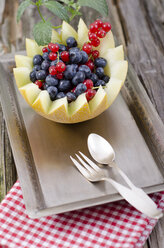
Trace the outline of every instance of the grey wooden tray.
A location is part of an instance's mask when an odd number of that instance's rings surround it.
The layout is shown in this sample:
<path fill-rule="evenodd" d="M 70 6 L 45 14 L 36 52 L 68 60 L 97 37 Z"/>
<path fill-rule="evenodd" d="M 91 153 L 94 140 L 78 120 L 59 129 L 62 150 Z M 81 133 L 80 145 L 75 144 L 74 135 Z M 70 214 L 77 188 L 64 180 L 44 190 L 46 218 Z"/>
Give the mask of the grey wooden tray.
<path fill-rule="evenodd" d="M 87 149 L 87 138 L 90 132 L 94 132 L 99 134 L 106 138 L 111 143 L 115 150 L 116 154 L 116 161 L 119 167 L 124 170 L 136 185 L 143 188 L 148 193 L 164 190 L 164 137 L 164 127 L 133 70 L 130 65 L 127 81 L 122 91 L 122 96 L 120 95 L 111 107 L 104 113 L 98 117 L 92 120 L 78 124 L 67 125 L 55 123 L 44 118 L 35 113 L 25 102 L 17 90 L 13 79 L 12 70 L 14 63 L 13 55 L 6 55 L 5 57 L 1 57 L 0 70 L 1 77 L 0 82 L 1 85 L 0 90 L 1 101 L 11 144 L 26 207 L 27 214 L 32 218 L 50 215 L 72 210 L 97 205 L 122 199 L 121 197 L 109 183 L 99 183 L 93 184 L 86 181 L 72 164 L 69 155 L 73 155 L 80 150 L 89 156 Z M 110 176 L 117 180 L 121 181 L 121 179 L 111 168 L 106 168 Z"/>

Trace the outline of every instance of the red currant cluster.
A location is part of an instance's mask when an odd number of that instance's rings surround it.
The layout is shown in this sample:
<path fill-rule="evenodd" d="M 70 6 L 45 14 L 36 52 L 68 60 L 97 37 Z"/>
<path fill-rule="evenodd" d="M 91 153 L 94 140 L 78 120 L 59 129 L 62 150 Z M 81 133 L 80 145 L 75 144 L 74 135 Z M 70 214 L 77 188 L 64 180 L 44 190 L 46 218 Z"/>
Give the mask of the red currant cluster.
<path fill-rule="evenodd" d="M 50 75 L 55 76 L 55 74 L 58 79 L 62 79 L 64 76 L 63 72 L 66 70 L 66 66 L 63 62 L 59 62 L 55 65 L 57 66 L 53 66 L 53 65 L 49 67 L 49 71 Z"/>
<path fill-rule="evenodd" d="M 111 30 L 111 24 L 107 22 L 103 23 L 101 20 L 97 19 L 95 22 L 90 25 L 90 29 L 89 30 L 88 35 L 90 42 L 84 44 L 82 50 L 86 52 L 86 53 L 92 57 L 92 59 L 89 59 L 87 63 L 86 64 L 91 70 L 92 72 L 94 68 L 94 62 L 93 64 L 94 59 L 98 58 L 99 56 L 99 52 L 100 51 L 91 49 L 100 45 L 100 39 L 98 38 L 104 38 L 109 31 Z"/>
<path fill-rule="evenodd" d="M 90 29 L 89 30 L 88 35 L 90 42 L 91 43 L 87 43 L 91 45 L 90 46 L 98 47 L 100 44 L 100 39 L 105 37 L 107 33 L 111 30 L 111 24 L 107 22 L 103 23 L 101 20 L 97 19 L 95 22 L 90 25 Z"/>
<path fill-rule="evenodd" d="M 66 69 L 66 67 L 65 63 L 61 62 L 59 62 L 55 65 L 53 65 L 49 67 L 49 72 L 53 77 L 55 74 L 58 79 L 63 79 L 63 73 Z M 59 59 L 59 53 L 58 55 L 59 50 L 59 46 L 58 44 L 50 43 L 49 42 L 48 47 L 45 47 L 42 49 L 43 53 L 46 53 L 50 51 L 49 55 L 48 56 L 51 61 L 53 61 L 57 59 L 58 57 Z M 69 61 L 69 53 L 68 51 L 64 51 L 62 52 L 61 52 L 60 56 L 62 60 L 62 61 L 67 62 Z"/>

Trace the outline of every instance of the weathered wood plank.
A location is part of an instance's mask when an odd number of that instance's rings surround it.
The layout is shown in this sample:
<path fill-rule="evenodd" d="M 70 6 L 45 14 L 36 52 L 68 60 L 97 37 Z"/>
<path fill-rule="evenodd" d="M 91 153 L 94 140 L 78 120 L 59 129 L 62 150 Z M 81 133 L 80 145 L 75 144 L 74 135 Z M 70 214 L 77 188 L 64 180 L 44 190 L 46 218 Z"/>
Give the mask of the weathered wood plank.
<path fill-rule="evenodd" d="M 1 201 L 13 185 L 15 182 L 17 178 L 17 175 L 11 149 L 6 128 L 5 123 L 2 112 L 1 105 L 0 107 L 0 201 Z"/>
<path fill-rule="evenodd" d="M 122 24 L 127 33 L 126 35 L 128 40 L 127 45 L 128 56 L 145 88 L 150 98 L 161 118 L 164 122 L 164 88 L 163 82 L 164 66 L 164 59 L 163 52 L 161 52 L 161 47 L 159 47 L 159 44 L 155 43 L 154 38 L 152 35 L 151 27 L 148 23 L 145 17 L 146 16 L 145 11 L 146 13 L 145 5 L 142 5 L 143 1 L 137 1 L 124 0 L 120 1 L 117 1 L 117 5 L 119 10 L 120 16 L 122 20 Z M 156 16 L 161 14 L 160 13 L 156 13 Z M 157 7 L 155 11 L 158 11 Z M 149 5 L 153 2 L 151 1 Z"/>

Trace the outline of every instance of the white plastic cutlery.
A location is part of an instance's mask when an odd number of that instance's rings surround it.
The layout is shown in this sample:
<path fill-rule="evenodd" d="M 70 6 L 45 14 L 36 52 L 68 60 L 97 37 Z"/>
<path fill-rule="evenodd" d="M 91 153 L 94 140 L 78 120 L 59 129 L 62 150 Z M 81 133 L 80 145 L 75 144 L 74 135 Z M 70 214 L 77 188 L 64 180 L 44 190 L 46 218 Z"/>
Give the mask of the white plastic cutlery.
<path fill-rule="evenodd" d="M 115 159 L 115 153 L 112 147 L 109 143 L 109 142 L 99 135 L 93 133 L 88 136 L 88 148 L 91 155 L 98 163 L 104 164 L 108 164 L 110 167 L 114 167 L 122 177 L 135 194 L 136 194 L 142 198 L 149 204 L 149 208 L 157 208 L 156 204 L 155 204 L 149 196 L 141 189 L 135 186 L 123 171 L 118 167 L 114 161 Z"/>

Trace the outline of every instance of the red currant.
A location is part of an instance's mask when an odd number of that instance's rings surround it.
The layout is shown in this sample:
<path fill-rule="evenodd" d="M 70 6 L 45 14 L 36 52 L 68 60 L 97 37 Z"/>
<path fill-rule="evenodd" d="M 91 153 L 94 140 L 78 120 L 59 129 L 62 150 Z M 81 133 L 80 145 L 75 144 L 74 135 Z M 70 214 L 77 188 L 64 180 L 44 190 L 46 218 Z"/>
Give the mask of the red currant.
<path fill-rule="evenodd" d="M 70 91 L 74 93 L 76 88 L 75 86 L 74 88 Z"/>
<path fill-rule="evenodd" d="M 59 45 L 57 44 L 52 44 L 51 47 L 51 51 L 55 53 L 59 51 Z"/>
<path fill-rule="evenodd" d="M 95 40 L 97 39 L 97 35 L 95 33 L 91 33 L 87 36 L 89 36 L 89 39 L 90 41 Z"/>
<path fill-rule="evenodd" d="M 43 85 L 42 81 L 37 80 L 36 79 L 35 84 L 41 89 Z"/>
<path fill-rule="evenodd" d="M 93 52 L 92 50 L 92 57 L 95 59 L 99 57 L 99 51 L 98 50 L 94 50 Z"/>
<path fill-rule="evenodd" d="M 103 22 L 99 19 L 98 18 L 95 22 L 95 24 L 97 24 L 99 28 L 101 28 L 103 24 Z"/>
<path fill-rule="evenodd" d="M 51 51 L 51 46 L 55 44 L 53 43 L 49 43 L 48 46 L 48 47 Z"/>
<path fill-rule="evenodd" d="M 94 23 L 90 25 L 90 30 L 92 33 L 96 33 L 98 30 L 98 25 Z"/>
<path fill-rule="evenodd" d="M 86 86 L 88 90 L 89 89 L 93 88 L 93 81 L 89 79 L 88 79 L 83 82 Z"/>
<path fill-rule="evenodd" d="M 66 65 L 62 62 L 58 62 L 56 66 L 57 71 L 60 72 L 64 72 L 66 69 Z"/>
<path fill-rule="evenodd" d="M 61 58 L 64 62 L 68 62 L 69 60 L 69 52 L 65 51 L 64 50 L 61 54 Z"/>
<path fill-rule="evenodd" d="M 92 50 L 92 45 L 89 43 L 84 43 L 82 50 L 86 52 L 88 54 L 90 54 Z"/>
<path fill-rule="evenodd" d="M 106 35 L 106 31 L 102 29 L 101 29 L 97 32 L 97 36 L 100 38 L 104 38 Z"/>
<path fill-rule="evenodd" d="M 52 75 L 56 75 L 57 73 L 57 71 L 56 66 L 50 66 L 49 69 L 49 73 Z"/>
<path fill-rule="evenodd" d="M 90 59 L 86 62 L 85 66 L 86 64 L 90 69 L 92 72 L 94 69 L 94 64 L 92 60 Z"/>
<path fill-rule="evenodd" d="M 109 32 L 111 29 L 111 24 L 107 22 L 106 22 L 104 23 L 103 24 L 102 29 L 106 31 L 107 32 Z"/>
<path fill-rule="evenodd" d="M 100 44 L 100 40 L 98 38 L 97 40 L 93 40 L 91 43 L 94 47 L 98 47 Z"/>
<path fill-rule="evenodd" d="M 43 47 L 42 49 L 43 53 L 48 52 L 48 48 L 47 47 Z"/>
<path fill-rule="evenodd" d="M 59 79 L 63 79 L 64 75 L 62 72 L 59 73 L 55 76 Z"/>
<path fill-rule="evenodd" d="M 87 101 L 90 101 L 95 95 L 96 94 L 96 90 L 90 89 L 88 89 L 86 93 L 86 97 Z"/>
<path fill-rule="evenodd" d="M 55 53 L 50 52 L 49 57 L 50 61 L 51 59 L 52 61 L 57 59 L 57 54 Z"/>

